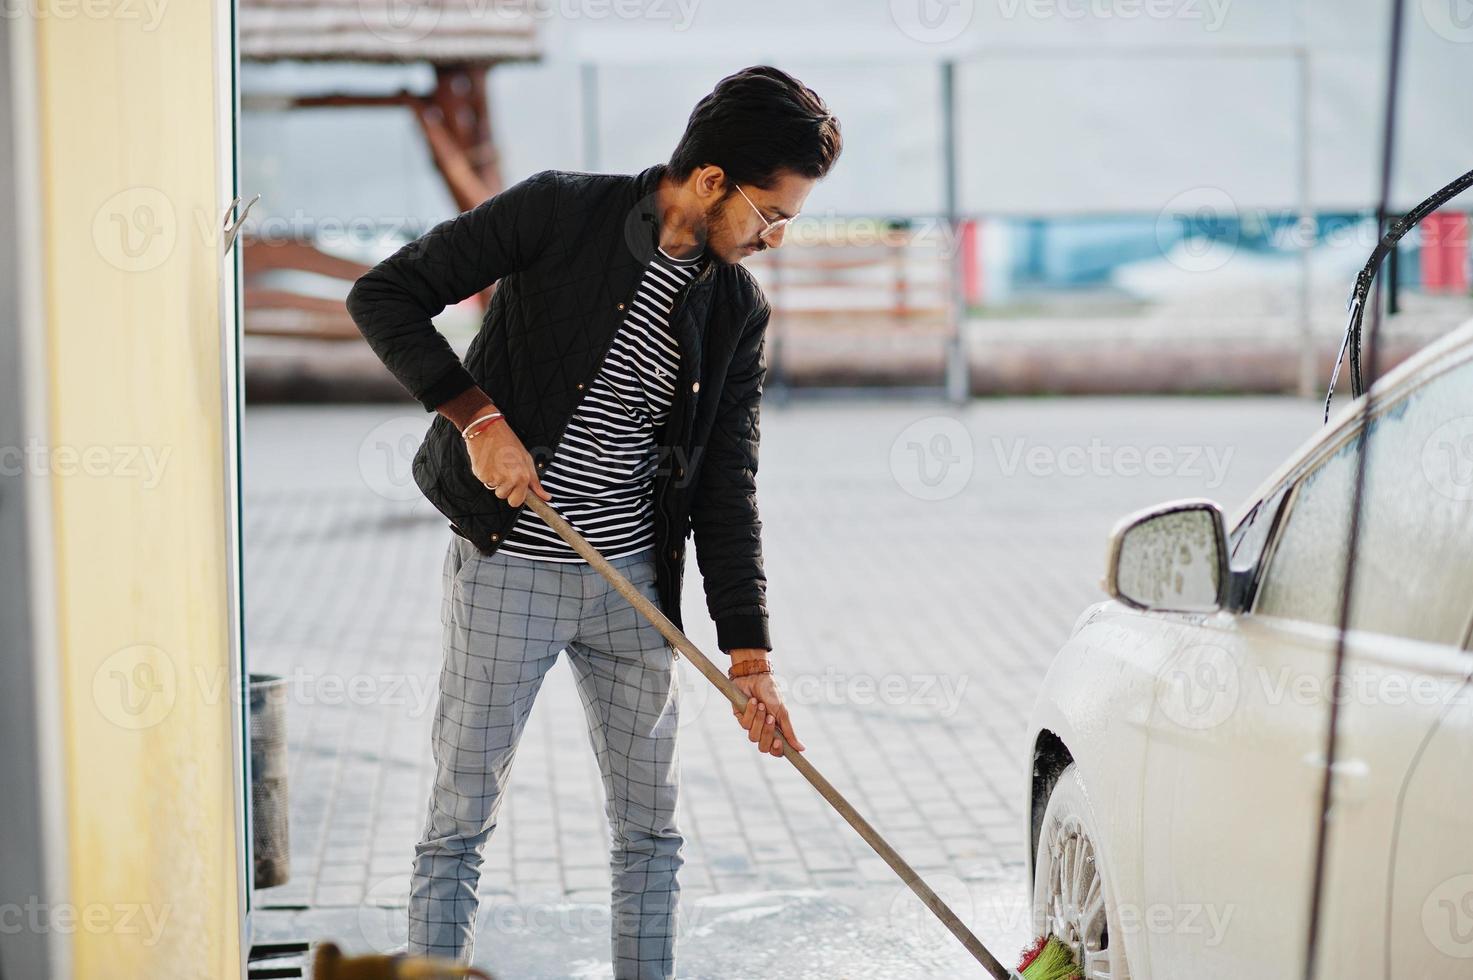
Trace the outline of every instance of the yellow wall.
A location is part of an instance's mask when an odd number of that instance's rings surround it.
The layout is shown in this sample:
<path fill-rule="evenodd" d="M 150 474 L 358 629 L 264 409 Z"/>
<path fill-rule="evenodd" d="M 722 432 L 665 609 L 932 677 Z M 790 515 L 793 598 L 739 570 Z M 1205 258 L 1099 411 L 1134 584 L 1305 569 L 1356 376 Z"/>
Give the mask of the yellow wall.
<path fill-rule="evenodd" d="M 241 975 L 228 593 L 229 589 L 221 357 L 220 173 L 230 163 L 217 152 L 216 18 L 228 18 L 228 8 L 211 0 L 89 4 L 41 0 L 37 30 L 46 320 L 49 339 L 49 426 L 54 457 L 49 468 L 54 513 L 71 895 L 78 917 L 72 940 L 76 978 L 235 977 Z"/>

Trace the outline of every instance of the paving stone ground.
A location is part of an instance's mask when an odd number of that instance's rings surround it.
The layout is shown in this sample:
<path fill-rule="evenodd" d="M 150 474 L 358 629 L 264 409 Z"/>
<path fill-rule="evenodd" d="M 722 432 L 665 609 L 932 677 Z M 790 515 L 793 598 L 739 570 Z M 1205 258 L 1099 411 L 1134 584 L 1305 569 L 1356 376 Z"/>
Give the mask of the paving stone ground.
<path fill-rule="evenodd" d="M 1023 938 L 1024 725 L 1047 665 L 1082 608 L 1098 597 L 1106 532 L 1123 513 L 1172 497 L 1210 496 L 1231 510 L 1318 425 L 1317 403 L 1289 398 L 1043 399 L 976 401 L 965 406 L 878 397 L 861 401 L 802 400 L 764 407 L 759 488 L 776 658 L 810 759 L 976 928 L 1010 948 Z M 387 949 L 402 942 L 404 896 L 431 775 L 428 739 L 440 654 L 440 567 L 451 531 L 413 486 L 408 465 L 429 416 L 410 406 L 264 407 L 247 411 L 244 471 L 247 641 L 251 668 L 290 679 L 291 882 L 256 893 L 256 938 L 334 938 L 353 949 Z M 681 825 L 686 837 L 680 976 L 981 976 L 885 866 L 785 761 L 757 755 L 714 688 L 683 664 Z M 506 976 L 608 976 L 608 836 L 600 781 L 571 674 L 563 660 L 544 685 L 519 751 L 502 820 L 485 853 L 480 959 Z M 683 605 L 690 638 L 720 661 L 693 555 Z"/>

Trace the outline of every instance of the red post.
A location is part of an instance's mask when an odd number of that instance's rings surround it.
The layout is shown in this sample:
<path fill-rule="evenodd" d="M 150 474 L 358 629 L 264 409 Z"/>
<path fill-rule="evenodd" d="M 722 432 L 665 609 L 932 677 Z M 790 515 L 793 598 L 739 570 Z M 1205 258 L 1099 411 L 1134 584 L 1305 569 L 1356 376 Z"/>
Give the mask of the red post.
<path fill-rule="evenodd" d="M 982 256 L 978 241 L 980 221 L 968 218 L 960 223 L 963 277 L 963 295 L 968 308 L 979 306 L 983 299 L 982 274 Z"/>
<path fill-rule="evenodd" d="M 1443 212 L 1430 215 L 1421 223 L 1420 267 L 1423 287 L 1427 292 L 1450 293 L 1466 293 L 1469 287 L 1467 266 L 1468 244 L 1468 214 Z"/>

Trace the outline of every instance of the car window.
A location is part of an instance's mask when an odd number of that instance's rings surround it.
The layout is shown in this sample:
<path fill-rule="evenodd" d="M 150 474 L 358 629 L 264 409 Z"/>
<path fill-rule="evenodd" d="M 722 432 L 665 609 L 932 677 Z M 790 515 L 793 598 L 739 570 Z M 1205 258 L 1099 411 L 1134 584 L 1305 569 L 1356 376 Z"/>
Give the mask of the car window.
<path fill-rule="evenodd" d="M 1230 536 L 1230 566 L 1235 571 L 1248 571 L 1255 567 L 1275 525 L 1275 518 L 1286 494 L 1291 485 L 1286 483 L 1256 503 Z"/>
<path fill-rule="evenodd" d="M 1432 642 L 1463 645 L 1473 608 L 1473 362 L 1467 362 L 1432 379 L 1372 419 L 1368 438 L 1365 498 L 1350 624 L 1354 628 Z M 1307 474 L 1296 486 L 1258 591 L 1255 612 L 1330 625 L 1337 624 L 1359 442 L 1352 438 Z"/>
<path fill-rule="evenodd" d="M 1292 484 L 1285 483 L 1261 499 L 1246 515 L 1229 537 L 1229 566 L 1235 577 L 1246 576 L 1247 586 L 1237 599 L 1251 606 L 1254 588 L 1259 575 L 1259 563 L 1273 531 L 1278 525 L 1279 515 Z"/>

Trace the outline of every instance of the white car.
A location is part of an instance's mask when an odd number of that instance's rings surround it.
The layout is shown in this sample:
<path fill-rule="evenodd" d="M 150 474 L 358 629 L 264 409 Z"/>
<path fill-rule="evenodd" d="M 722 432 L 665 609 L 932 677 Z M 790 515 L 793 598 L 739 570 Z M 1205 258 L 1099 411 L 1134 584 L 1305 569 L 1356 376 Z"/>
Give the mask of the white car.
<path fill-rule="evenodd" d="M 1086 609 L 1050 669 L 1030 724 L 1031 802 L 1028 821 L 1034 926 L 1072 944 L 1091 978 L 1182 979 L 1303 977 L 1330 705 L 1338 700 L 1340 715 L 1315 976 L 1473 979 L 1473 354 L 1472 322 L 1406 361 L 1345 408 L 1270 477 L 1228 522 L 1210 500 L 1177 501 L 1130 516 L 1111 535 L 1104 588 L 1112 598 Z M 1365 396 L 1372 398 L 1364 494 L 1342 685 L 1331 684 Z"/>

